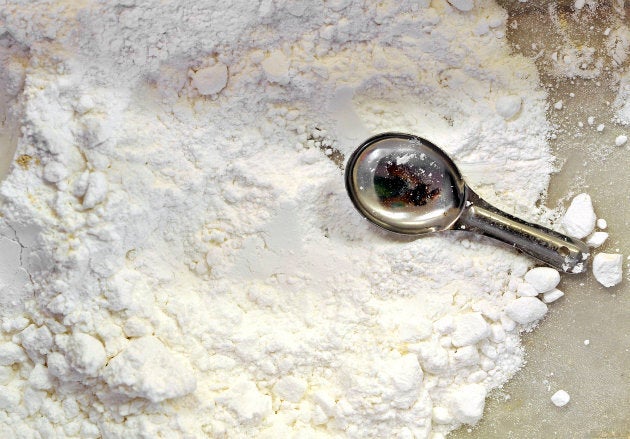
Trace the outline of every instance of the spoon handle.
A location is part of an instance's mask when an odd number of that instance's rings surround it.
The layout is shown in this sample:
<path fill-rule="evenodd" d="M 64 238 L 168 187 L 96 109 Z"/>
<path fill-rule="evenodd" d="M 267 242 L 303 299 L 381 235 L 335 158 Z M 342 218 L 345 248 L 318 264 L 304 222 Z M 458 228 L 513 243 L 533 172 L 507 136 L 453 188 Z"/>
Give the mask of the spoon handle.
<path fill-rule="evenodd" d="M 503 212 L 481 199 L 474 191 L 467 187 L 466 206 L 453 228 L 467 230 L 497 239 L 512 246 L 525 253 L 561 271 L 568 273 L 580 273 L 586 270 L 586 264 L 589 254 L 589 250 L 586 244 L 578 239 L 572 238 L 542 226 L 530 223 Z"/>

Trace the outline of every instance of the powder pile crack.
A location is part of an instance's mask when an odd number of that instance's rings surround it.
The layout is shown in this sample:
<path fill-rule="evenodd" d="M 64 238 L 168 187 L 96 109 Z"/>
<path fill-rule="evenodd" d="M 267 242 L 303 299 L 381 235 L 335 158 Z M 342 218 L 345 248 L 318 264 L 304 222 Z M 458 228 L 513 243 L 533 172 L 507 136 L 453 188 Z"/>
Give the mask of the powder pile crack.
<path fill-rule="evenodd" d="M 241 1 L 213 4 L 127 0 L 101 3 L 61 2 L 40 7 L 17 1 L 5 2 L 0 13 L 0 54 L 4 101 L 16 116 L 4 122 L 15 140 L 16 154 L 32 156 L 28 166 L 13 165 L 0 187 L 0 289 L 0 437 L 293 437 L 442 437 L 459 425 L 476 423 L 482 416 L 487 393 L 507 381 L 524 363 L 519 331 L 532 329 L 548 308 L 538 297 L 551 292 L 525 282 L 531 261 L 500 245 L 459 232 L 413 240 L 393 239 L 360 219 L 346 196 L 339 166 L 360 141 L 377 131 L 411 131 L 443 146 L 482 196 L 514 214 L 536 219 L 536 203 L 554 169 L 547 142 L 546 100 L 533 61 L 512 53 L 504 39 L 507 14 L 490 0 L 368 3 L 349 0 L 323 2 Z"/>

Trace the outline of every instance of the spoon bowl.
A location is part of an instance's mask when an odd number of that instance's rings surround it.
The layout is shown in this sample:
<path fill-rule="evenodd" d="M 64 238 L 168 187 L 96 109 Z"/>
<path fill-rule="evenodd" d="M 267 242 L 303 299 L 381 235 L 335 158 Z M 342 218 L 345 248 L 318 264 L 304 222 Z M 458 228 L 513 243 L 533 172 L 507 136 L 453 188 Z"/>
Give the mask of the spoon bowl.
<path fill-rule="evenodd" d="M 361 144 L 350 157 L 346 166 L 345 181 L 347 192 L 357 210 L 367 219 L 377 225 L 392 232 L 409 235 L 420 235 L 452 229 L 466 230 L 494 238 L 510 245 L 564 272 L 577 273 L 585 271 L 589 250 L 585 243 L 544 227 L 524 221 L 501 211 L 481 199 L 465 182 L 456 165 L 444 151 L 427 140 L 410 134 L 398 133 L 383 133 L 370 138 Z"/>

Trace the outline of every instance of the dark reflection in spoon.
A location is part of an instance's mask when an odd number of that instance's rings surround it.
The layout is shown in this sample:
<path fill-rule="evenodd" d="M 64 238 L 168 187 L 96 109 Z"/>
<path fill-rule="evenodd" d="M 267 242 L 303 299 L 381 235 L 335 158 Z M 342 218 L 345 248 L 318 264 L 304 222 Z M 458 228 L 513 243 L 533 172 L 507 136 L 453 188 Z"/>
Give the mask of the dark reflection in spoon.
<path fill-rule="evenodd" d="M 403 205 L 423 206 L 440 195 L 440 187 L 431 189 L 433 181 L 425 182 L 422 177 L 425 177 L 426 172 L 422 169 L 405 164 L 398 164 L 393 160 L 384 160 L 379 163 L 381 169 L 376 170 L 374 178 L 374 187 L 377 195 L 381 203 L 388 207 L 399 207 Z"/>

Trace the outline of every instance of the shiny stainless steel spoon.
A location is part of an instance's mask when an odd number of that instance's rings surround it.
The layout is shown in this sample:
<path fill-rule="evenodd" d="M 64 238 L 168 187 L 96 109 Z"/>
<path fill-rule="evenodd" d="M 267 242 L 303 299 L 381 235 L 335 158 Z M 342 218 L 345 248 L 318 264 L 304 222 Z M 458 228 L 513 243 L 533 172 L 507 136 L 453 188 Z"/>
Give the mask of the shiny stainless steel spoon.
<path fill-rule="evenodd" d="M 466 185 L 457 167 L 444 151 L 425 139 L 410 134 L 394 133 L 384 133 L 366 140 L 349 158 L 345 174 L 346 189 L 354 205 L 363 216 L 380 227 L 398 233 L 409 235 L 419 235 L 451 229 L 467 230 L 500 240 L 557 269 L 569 273 L 579 273 L 585 271 L 589 250 L 585 243 L 536 224 L 529 223 L 501 211 L 488 204 Z"/>

